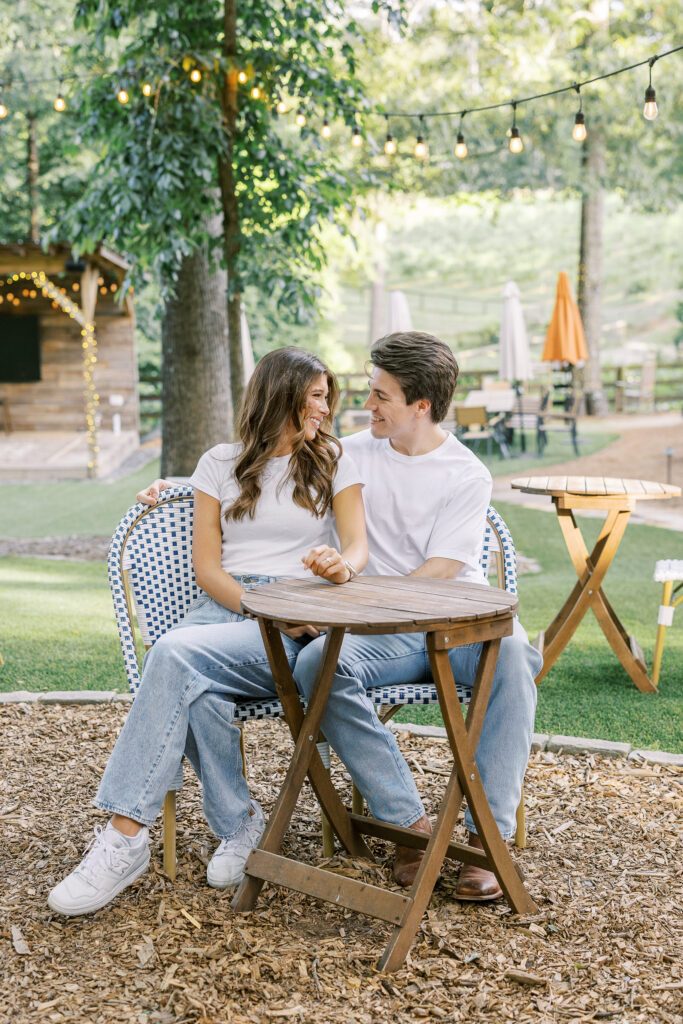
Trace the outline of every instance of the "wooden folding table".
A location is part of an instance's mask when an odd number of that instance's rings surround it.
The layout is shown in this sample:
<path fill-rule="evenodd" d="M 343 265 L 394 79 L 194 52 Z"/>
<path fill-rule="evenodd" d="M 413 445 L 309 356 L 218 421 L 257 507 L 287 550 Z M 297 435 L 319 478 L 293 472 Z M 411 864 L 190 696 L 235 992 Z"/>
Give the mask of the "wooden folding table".
<path fill-rule="evenodd" d="M 643 653 L 635 638 L 628 634 L 602 590 L 602 583 L 619 546 L 632 510 L 638 500 L 660 500 L 680 496 L 681 488 L 671 485 L 641 480 L 600 477 L 535 477 L 514 479 L 510 485 L 526 493 L 544 495 L 552 498 L 566 545 L 577 575 L 578 581 L 550 625 L 535 639 L 534 644 L 543 655 L 543 665 L 536 682 L 540 681 L 553 665 L 566 646 L 589 608 L 593 611 L 610 645 L 639 690 L 643 692 L 658 692 L 649 677 Z M 594 510 L 606 512 L 606 518 L 593 550 L 589 553 L 574 514 L 575 510 Z"/>
<path fill-rule="evenodd" d="M 338 587 L 318 581 L 298 580 L 261 586 L 243 594 L 242 609 L 258 619 L 276 686 L 295 745 L 288 770 L 259 846 L 247 860 L 244 879 L 231 905 L 238 911 L 251 910 L 266 880 L 391 923 L 395 927 L 379 963 L 380 969 L 396 970 L 404 961 L 446 857 L 494 870 L 507 900 L 517 913 L 536 913 L 536 909 L 519 876 L 489 808 L 474 758 L 488 700 L 501 638 L 512 633 L 517 601 L 515 595 L 482 585 L 411 577 L 363 577 Z M 317 752 L 316 743 L 345 631 L 362 634 L 426 632 L 427 650 L 454 762 L 432 836 L 346 811 Z M 373 857 L 362 836 L 366 834 L 426 851 L 412 888 L 405 894 L 344 877 L 281 855 L 279 850 L 307 774 L 322 808 L 345 849 L 353 856 Z M 279 630 L 307 623 L 327 631 L 319 673 L 305 716 L 284 651 Z M 466 721 L 462 715 L 448 656 L 449 648 L 482 641 L 482 654 Z M 484 848 L 483 852 L 450 840 L 464 795 L 467 801 Z"/>

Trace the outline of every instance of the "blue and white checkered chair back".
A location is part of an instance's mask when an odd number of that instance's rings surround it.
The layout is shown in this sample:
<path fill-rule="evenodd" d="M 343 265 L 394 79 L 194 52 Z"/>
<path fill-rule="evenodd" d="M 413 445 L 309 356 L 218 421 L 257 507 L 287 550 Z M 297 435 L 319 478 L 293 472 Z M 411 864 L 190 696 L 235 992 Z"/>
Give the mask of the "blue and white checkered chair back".
<path fill-rule="evenodd" d="M 140 672 L 135 644 L 133 612 L 137 618 L 141 639 L 147 648 L 180 620 L 199 593 L 192 564 L 193 489 L 189 486 L 177 486 L 163 492 L 163 499 L 152 508 L 138 503 L 123 517 L 113 536 L 108 553 L 109 579 L 129 687 L 134 695 L 140 683 Z M 495 567 L 498 586 L 512 593 L 517 593 L 516 551 L 510 533 L 503 519 L 493 507 L 488 507 L 480 564 L 487 575 Z M 438 699 L 433 684 L 390 686 L 377 687 L 368 692 L 376 706 L 436 703 Z M 237 707 L 235 718 L 241 720 L 280 716 L 282 712 L 279 701 L 245 702 Z M 470 698 L 470 688 L 458 685 L 460 700 L 466 704 Z"/>

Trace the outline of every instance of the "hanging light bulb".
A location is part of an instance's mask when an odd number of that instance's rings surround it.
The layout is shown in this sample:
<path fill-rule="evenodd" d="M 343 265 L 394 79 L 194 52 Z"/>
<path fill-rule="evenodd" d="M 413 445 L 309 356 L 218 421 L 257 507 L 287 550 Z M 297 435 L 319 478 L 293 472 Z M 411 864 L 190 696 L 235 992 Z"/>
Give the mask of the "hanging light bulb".
<path fill-rule="evenodd" d="M 240 84 L 244 84 L 247 82 L 248 78 L 247 72 L 243 70 L 239 71 L 237 78 Z"/>
<path fill-rule="evenodd" d="M 122 104 L 127 103 L 129 99 L 129 95 L 125 88 L 121 87 L 118 91 L 117 96 L 118 101 Z"/>
<path fill-rule="evenodd" d="M 396 143 L 390 130 L 389 117 L 386 115 L 386 126 L 387 130 L 385 143 L 384 146 L 384 150 L 387 155 L 393 155 L 396 153 L 397 149 Z"/>
<path fill-rule="evenodd" d="M 252 99 L 256 100 L 260 98 L 261 94 L 260 88 L 256 85 L 254 85 L 251 90 L 250 96 L 251 94 Z"/>
<path fill-rule="evenodd" d="M 306 115 L 301 111 L 299 111 L 296 116 L 295 121 L 296 125 L 301 128 L 301 127 L 305 126 L 306 122 Z"/>
<path fill-rule="evenodd" d="M 462 129 L 463 121 L 466 111 L 463 111 L 460 118 L 460 122 L 454 152 L 459 159 L 464 159 L 467 155 L 468 152 Z"/>
<path fill-rule="evenodd" d="M 4 103 L 0 99 L 0 119 L 4 118 L 8 115 L 8 110 Z"/>
<path fill-rule="evenodd" d="M 356 148 L 360 148 L 363 143 L 363 139 L 362 134 L 360 128 L 358 124 L 354 124 L 351 140 L 351 145 Z"/>
<path fill-rule="evenodd" d="M 60 85 L 58 95 L 54 102 L 54 109 L 58 112 L 64 112 L 66 109 L 66 104 L 62 94 L 62 84 L 60 81 Z"/>
<path fill-rule="evenodd" d="M 332 130 L 328 120 L 327 116 L 325 116 L 321 130 L 321 134 L 323 138 L 327 139 L 331 138 Z"/>
<path fill-rule="evenodd" d="M 419 133 L 418 133 L 414 150 L 414 155 L 419 159 L 425 158 L 427 154 L 427 146 L 424 140 L 424 119 L 422 114 L 419 118 L 420 126 Z"/>
<path fill-rule="evenodd" d="M 147 97 L 151 95 L 152 87 L 150 83 L 143 83 L 142 87 L 142 91 L 143 95 Z"/>
<path fill-rule="evenodd" d="M 200 83 L 202 76 L 201 72 L 199 68 L 193 68 L 190 73 L 190 78 L 193 83 Z"/>
<path fill-rule="evenodd" d="M 276 110 L 278 114 L 282 115 L 286 113 L 288 109 L 286 104 L 284 100 L 280 99 L 276 105 Z"/>
<path fill-rule="evenodd" d="M 578 94 L 580 103 L 579 109 L 576 114 L 572 134 L 573 139 L 578 142 L 582 142 L 586 139 L 587 135 L 585 124 L 585 117 L 582 108 L 582 99 L 579 85 L 575 86 L 577 94 Z"/>
<path fill-rule="evenodd" d="M 643 111 L 643 116 L 650 121 L 655 120 L 658 114 L 658 109 L 656 101 L 656 92 L 652 84 L 652 66 L 657 58 L 651 58 L 649 62 L 649 83 L 645 93 L 645 99 Z"/>
<path fill-rule="evenodd" d="M 510 131 L 510 135 L 509 148 L 511 152 L 517 154 L 522 152 L 523 148 L 523 143 L 516 122 L 516 103 L 513 103 L 513 124 Z"/>

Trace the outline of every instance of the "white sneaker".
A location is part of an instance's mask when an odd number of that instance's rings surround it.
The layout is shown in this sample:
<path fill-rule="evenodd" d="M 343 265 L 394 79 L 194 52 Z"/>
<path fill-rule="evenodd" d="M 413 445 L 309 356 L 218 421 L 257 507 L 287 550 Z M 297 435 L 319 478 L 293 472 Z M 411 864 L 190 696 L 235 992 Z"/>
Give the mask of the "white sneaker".
<path fill-rule="evenodd" d="M 94 828 L 94 835 L 79 866 L 51 891 L 48 898 L 48 904 L 51 909 L 66 916 L 75 916 L 93 912 L 103 907 L 144 873 L 150 861 L 148 828 L 143 827 L 132 844 L 109 822 L 104 830 L 99 825 Z"/>
<path fill-rule="evenodd" d="M 244 866 L 249 855 L 258 845 L 265 828 L 265 822 L 263 812 L 260 806 L 255 800 L 251 800 L 251 807 L 253 812 L 233 838 L 222 840 L 207 867 L 207 881 L 210 886 L 221 889 L 235 886 L 241 882 L 244 876 Z"/>

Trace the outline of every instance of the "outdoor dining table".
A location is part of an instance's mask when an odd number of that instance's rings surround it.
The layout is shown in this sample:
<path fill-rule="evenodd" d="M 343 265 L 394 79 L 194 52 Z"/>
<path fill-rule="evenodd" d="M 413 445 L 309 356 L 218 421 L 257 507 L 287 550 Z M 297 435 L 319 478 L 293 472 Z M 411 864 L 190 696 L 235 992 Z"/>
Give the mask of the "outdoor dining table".
<path fill-rule="evenodd" d="M 285 778 L 260 843 L 247 859 L 244 878 L 231 904 L 236 911 L 251 910 L 265 881 L 283 886 L 393 924 L 392 935 L 379 961 L 379 969 L 396 970 L 404 961 L 446 857 L 494 870 L 506 899 L 517 913 L 536 913 L 536 907 L 523 884 L 493 818 L 474 759 L 502 637 L 512 634 L 517 598 L 510 593 L 483 585 L 416 577 L 382 576 L 358 578 L 339 587 L 321 581 L 297 580 L 263 585 L 242 595 L 243 612 L 257 618 L 284 713 L 295 744 Z M 431 836 L 346 810 L 315 748 L 345 632 L 359 634 L 426 632 L 427 651 L 454 762 Z M 321 806 L 343 846 L 352 857 L 373 857 L 363 838 L 364 834 L 426 851 L 410 892 L 400 893 L 296 861 L 278 852 L 307 774 Z M 327 633 L 316 683 L 305 713 L 286 657 L 280 630 L 310 623 Z M 481 641 L 482 651 L 466 722 L 463 718 L 448 655 L 450 648 Z M 451 839 L 463 797 L 466 798 L 484 848 L 482 852 Z"/>
<path fill-rule="evenodd" d="M 604 579 L 621 541 L 631 513 L 638 501 L 667 499 L 681 495 L 680 487 L 650 481 L 601 477 L 566 476 L 548 477 L 535 476 L 512 480 L 511 486 L 529 494 L 547 495 L 552 499 L 567 548 L 578 578 L 577 582 L 552 622 L 533 642 L 543 656 L 543 666 L 535 682 L 542 679 L 562 653 L 589 608 L 593 611 L 610 645 L 639 690 L 643 692 L 658 692 L 649 676 L 643 652 L 634 636 L 628 634 L 601 588 Z M 604 511 L 606 515 L 602 528 L 590 554 L 574 514 L 578 510 Z"/>

